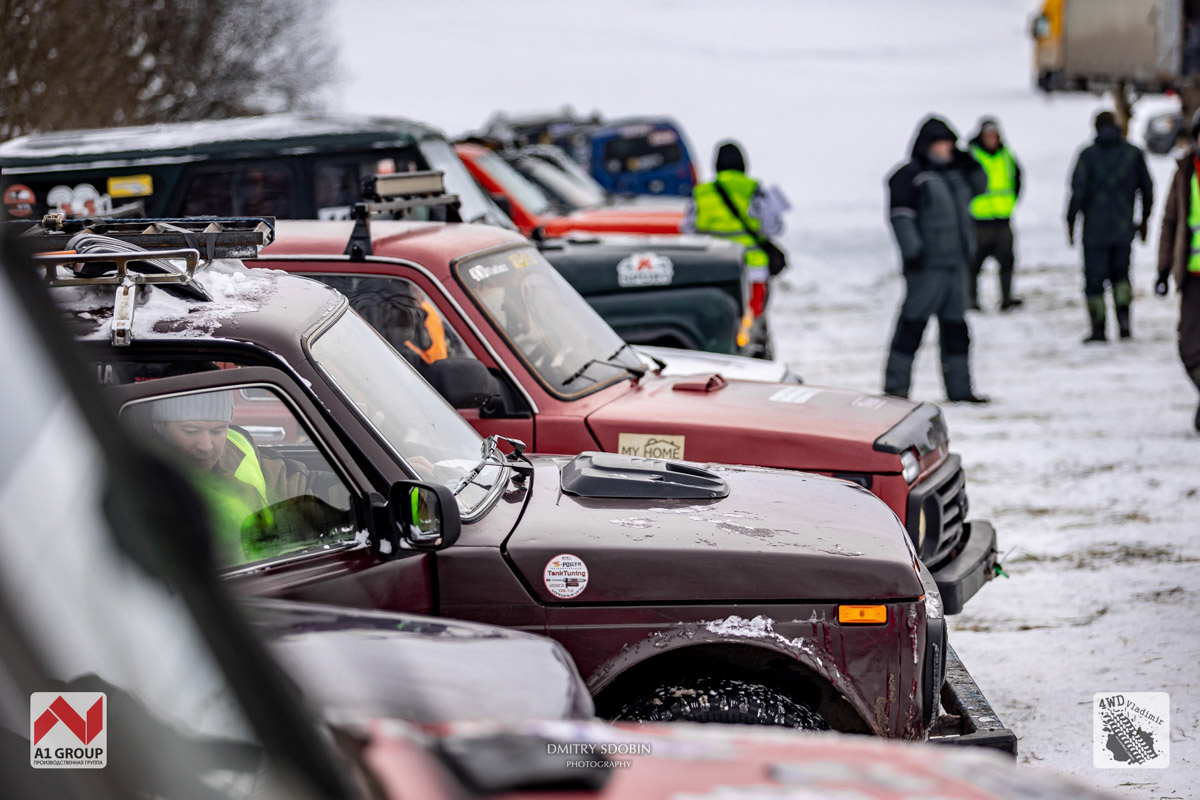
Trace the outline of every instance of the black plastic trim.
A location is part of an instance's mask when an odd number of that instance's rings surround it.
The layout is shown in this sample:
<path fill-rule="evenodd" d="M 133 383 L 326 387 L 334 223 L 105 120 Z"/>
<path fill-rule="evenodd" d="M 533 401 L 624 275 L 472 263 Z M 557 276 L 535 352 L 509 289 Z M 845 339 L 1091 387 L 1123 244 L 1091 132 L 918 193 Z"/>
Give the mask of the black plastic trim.
<path fill-rule="evenodd" d="M 991 524 L 985 521 L 966 523 L 960 551 L 955 559 L 933 574 L 942 597 L 945 614 L 950 615 L 960 613 L 964 605 L 986 583 L 994 576 L 994 569 L 998 556 L 996 532 Z"/>

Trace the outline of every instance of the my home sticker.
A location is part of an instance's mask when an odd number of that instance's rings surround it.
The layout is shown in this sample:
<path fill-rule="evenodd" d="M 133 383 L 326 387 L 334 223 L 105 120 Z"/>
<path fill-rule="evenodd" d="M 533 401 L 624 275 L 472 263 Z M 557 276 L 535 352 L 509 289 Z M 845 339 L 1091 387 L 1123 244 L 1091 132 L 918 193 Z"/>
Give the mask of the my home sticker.
<path fill-rule="evenodd" d="M 620 454 L 638 457 L 674 460 L 680 460 L 684 458 L 685 436 L 681 435 L 620 433 L 618 440 L 618 450 Z"/>
<path fill-rule="evenodd" d="M 569 599 L 579 596 L 587 586 L 588 580 L 588 569 L 583 559 L 571 554 L 560 554 L 548 561 L 544 570 L 544 583 L 548 591 L 557 598 L 564 599 Z"/>
<path fill-rule="evenodd" d="M 1130 692 L 1126 693 L 1096 693 L 1093 700 L 1094 766 L 1100 768 L 1136 769 L 1149 768 L 1166 768 L 1169 764 L 1169 695 L 1164 692 Z"/>
<path fill-rule="evenodd" d="M 103 692 L 39 692 L 31 695 L 30 718 L 31 766 L 35 768 L 72 768 L 76 769 L 103 768 L 107 763 L 107 698 Z"/>

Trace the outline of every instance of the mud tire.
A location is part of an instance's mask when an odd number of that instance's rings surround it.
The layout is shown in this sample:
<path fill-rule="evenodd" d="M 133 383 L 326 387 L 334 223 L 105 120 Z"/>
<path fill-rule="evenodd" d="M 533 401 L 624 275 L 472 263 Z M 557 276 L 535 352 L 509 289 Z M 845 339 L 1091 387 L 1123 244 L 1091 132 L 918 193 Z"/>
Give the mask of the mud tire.
<path fill-rule="evenodd" d="M 692 678 L 664 684 L 648 694 L 626 703 L 612 716 L 613 720 L 668 722 L 675 721 L 735 724 L 770 725 L 809 730 L 828 730 L 830 726 L 819 713 L 781 693 L 763 685 L 725 678 Z"/>

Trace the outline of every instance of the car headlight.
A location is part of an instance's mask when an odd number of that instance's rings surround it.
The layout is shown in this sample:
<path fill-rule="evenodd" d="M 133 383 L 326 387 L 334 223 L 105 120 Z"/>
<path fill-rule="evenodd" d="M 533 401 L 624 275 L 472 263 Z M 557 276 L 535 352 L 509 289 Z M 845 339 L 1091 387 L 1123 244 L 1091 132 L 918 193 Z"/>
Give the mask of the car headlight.
<path fill-rule="evenodd" d="M 915 481 L 918 476 L 920 471 L 919 460 L 916 454 L 913 450 L 907 450 L 900 455 L 903 476 L 907 483 L 911 485 Z"/>

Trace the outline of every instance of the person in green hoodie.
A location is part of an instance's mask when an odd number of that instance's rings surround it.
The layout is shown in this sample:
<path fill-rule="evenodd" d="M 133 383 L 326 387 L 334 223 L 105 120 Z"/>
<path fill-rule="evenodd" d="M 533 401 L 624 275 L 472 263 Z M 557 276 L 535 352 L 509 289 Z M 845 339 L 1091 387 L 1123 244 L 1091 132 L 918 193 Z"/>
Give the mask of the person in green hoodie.
<path fill-rule="evenodd" d="M 1086 304 L 1091 324 L 1091 332 L 1084 343 L 1106 342 L 1106 314 L 1105 285 L 1110 285 L 1121 339 L 1131 338 L 1130 310 L 1132 295 L 1129 274 L 1131 246 L 1135 233 L 1145 242 L 1153 200 L 1153 185 L 1142 150 L 1126 141 L 1112 113 L 1104 110 L 1095 117 L 1095 142 L 1079 154 L 1071 179 L 1071 194 L 1067 215 L 1068 240 L 1074 246 L 1076 218 L 1083 213 L 1083 246 Z M 1140 221 L 1134 222 L 1134 205 L 1139 194 L 1141 199 Z"/>

